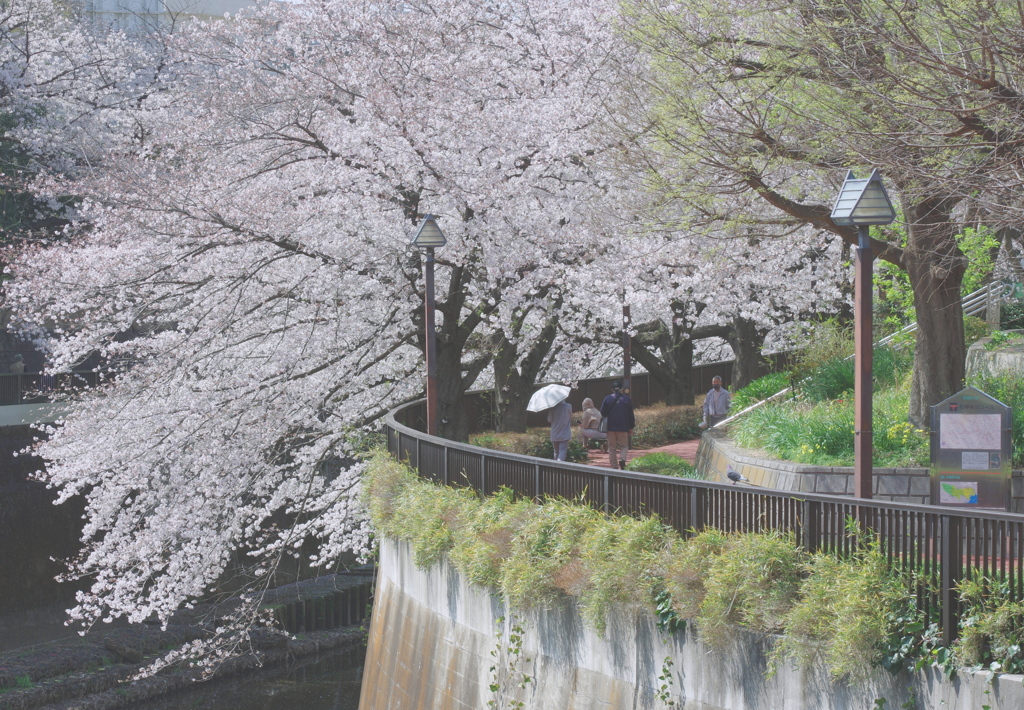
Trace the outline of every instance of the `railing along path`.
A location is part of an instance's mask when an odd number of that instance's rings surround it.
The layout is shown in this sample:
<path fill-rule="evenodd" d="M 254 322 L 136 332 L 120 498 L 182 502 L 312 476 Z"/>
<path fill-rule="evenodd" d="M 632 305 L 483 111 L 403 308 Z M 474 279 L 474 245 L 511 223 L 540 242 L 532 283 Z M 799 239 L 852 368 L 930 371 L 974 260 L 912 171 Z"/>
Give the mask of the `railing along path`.
<path fill-rule="evenodd" d="M 67 390 L 77 388 L 98 386 L 99 375 L 94 372 L 72 372 L 52 375 L 35 373 L 19 374 L 0 374 L 0 406 L 46 403 L 51 400 L 50 394 L 56 390 Z"/>
<path fill-rule="evenodd" d="M 1024 600 L 1024 568 L 1020 563 L 1024 539 L 1024 516 L 992 511 L 968 511 L 839 496 L 798 493 L 608 469 L 506 453 L 428 435 L 400 422 L 421 404 L 414 403 L 390 412 L 386 420 L 389 453 L 412 466 L 422 478 L 446 485 L 470 488 L 485 496 L 505 487 L 539 502 L 546 497 L 558 497 L 587 504 L 609 513 L 638 516 L 655 515 L 685 538 L 708 526 L 727 532 L 783 531 L 793 533 L 801 546 L 810 552 L 826 551 L 842 555 L 853 553 L 861 536 L 850 528 L 850 521 L 856 521 L 856 528 L 876 534 L 889 564 L 904 571 L 916 571 L 922 581 L 917 600 L 927 619 L 938 621 L 947 644 L 955 640 L 960 614 L 956 586 L 973 571 L 1002 584 L 1011 600 Z"/>

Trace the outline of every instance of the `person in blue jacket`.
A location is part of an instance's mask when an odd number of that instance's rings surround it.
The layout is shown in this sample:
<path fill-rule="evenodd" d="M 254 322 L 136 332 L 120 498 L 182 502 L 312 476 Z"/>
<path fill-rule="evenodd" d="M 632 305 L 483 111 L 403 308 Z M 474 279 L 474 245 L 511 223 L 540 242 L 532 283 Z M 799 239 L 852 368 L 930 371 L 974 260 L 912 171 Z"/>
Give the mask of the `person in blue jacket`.
<path fill-rule="evenodd" d="M 628 453 L 629 438 L 633 431 L 635 424 L 633 404 L 629 396 L 622 392 L 623 384 L 622 380 L 614 380 L 613 385 L 613 393 L 607 396 L 604 400 L 601 407 L 601 415 L 607 419 L 607 441 L 610 464 L 612 468 L 625 469 Z"/>

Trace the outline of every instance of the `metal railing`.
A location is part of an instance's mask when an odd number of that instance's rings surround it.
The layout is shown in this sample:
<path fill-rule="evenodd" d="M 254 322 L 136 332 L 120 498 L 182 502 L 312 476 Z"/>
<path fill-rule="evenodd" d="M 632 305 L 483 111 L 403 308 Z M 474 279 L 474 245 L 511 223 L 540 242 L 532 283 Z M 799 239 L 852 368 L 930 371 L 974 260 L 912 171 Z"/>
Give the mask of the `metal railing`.
<path fill-rule="evenodd" d="M 948 644 L 955 640 L 960 616 L 957 586 L 973 570 L 1004 585 L 1010 598 L 1024 600 L 1024 568 L 1020 563 L 1024 542 L 1024 517 L 1010 513 L 954 510 L 936 507 L 815 494 L 803 494 L 608 469 L 512 454 L 430 436 L 400 422 L 420 404 L 415 402 L 390 412 L 386 419 L 388 449 L 393 456 L 408 463 L 423 478 L 440 484 L 470 488 L 485 496 L 505 487 L 538 501 L 550 496 L 578 501 L 609 513 L 639 516 L 655 515 L 685 538 L 708 526 L 728 532 L 759 532 L 773 530 L 791 532 L 805 550 L 850 554 L 864 537 L 851 532 L 850 521 L 856 521 L 857 529 L 876 535 L 890 566 L 919 574 L 918 604 L 928 618 L 937 621 Z"/>
<path fill-rule="evenodd" d="M 34 374 L 0 374 L 0 406 L 45 403 L 51 401 L 53 392 L 83 387 L 95 387 L 98 383 L 98 372 L 73 372 L 53 375 Z"/>

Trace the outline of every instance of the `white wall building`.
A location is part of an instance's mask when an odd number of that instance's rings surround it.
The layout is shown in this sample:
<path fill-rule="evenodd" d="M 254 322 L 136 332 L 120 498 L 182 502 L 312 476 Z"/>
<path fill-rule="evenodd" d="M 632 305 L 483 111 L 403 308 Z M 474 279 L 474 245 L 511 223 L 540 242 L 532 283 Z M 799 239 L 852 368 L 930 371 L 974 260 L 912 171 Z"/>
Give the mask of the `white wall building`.
<path fill-rule="evenodd" d="M 167 31 L 182 23 L 195 19 L 220 19 L 227 13 L 236 14 L 242 9 L 257 4 L 258 0 L 85 0 L 83 6 L 84 16 L 92 22 L 98 30 L 121 30 L 134 33 L 144 33 L 156 30 Z"/>

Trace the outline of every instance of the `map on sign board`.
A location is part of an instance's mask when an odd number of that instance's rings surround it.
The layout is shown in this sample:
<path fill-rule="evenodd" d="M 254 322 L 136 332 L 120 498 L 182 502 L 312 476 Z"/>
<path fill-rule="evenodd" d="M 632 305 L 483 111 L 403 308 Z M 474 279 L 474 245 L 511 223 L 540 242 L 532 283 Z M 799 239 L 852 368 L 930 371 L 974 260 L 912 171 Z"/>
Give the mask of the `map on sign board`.
<path fill-rule="evenodd" d="M 1002 416 L 998 414 L 975 414 L 941 413 L 940 432 L 940 449 L 969 449 L 976 450 L 981 449 L 1000 450 L 1002 440 Z"/>
<path fill-rule="evenodd" d="M 942 504 L 978 504 L 978 486 L 977 482 L 950 482 L 944 481 L 940 483 L 940 489 L 939 502 Z"/>

